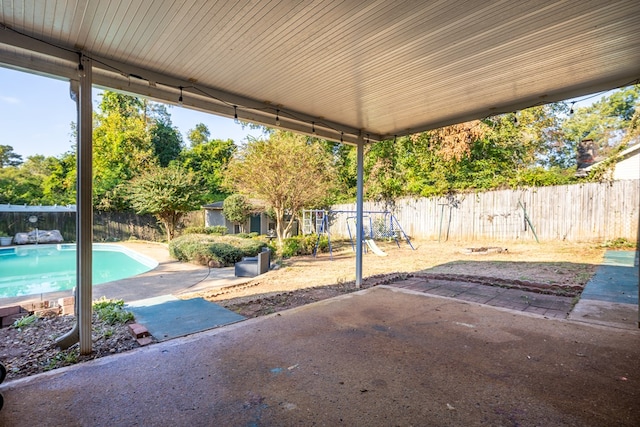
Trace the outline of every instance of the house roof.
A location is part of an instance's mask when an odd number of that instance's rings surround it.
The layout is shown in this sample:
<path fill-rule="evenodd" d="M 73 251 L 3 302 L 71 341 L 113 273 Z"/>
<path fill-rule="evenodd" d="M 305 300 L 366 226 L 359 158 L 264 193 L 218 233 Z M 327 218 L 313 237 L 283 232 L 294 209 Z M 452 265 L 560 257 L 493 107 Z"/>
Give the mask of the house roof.
<path fill-rule="evenodd" d="M 109 0 L 0 2 L 0 65 L 77 80 L 79 53 L 92 58 L 94 84 L 177 104 L 181 97 L 184 106 L 249 121 L 347 142 L 380 140 L 631 84 L 640 78 L 640 3 L 636 0 L 587 1 L 583 0 L 491 1 L 442 0 L 436 1 L 346 1 L 320 0 L 309 2 L 278 0 L 215 2 L 204 0 Z"/>
<path fill-rule="evenodd" d="M 622 151 L 618 154 L 618 157 L 620 157 L 623 159 L 629 158 L 629 157 L 640 154 L 640 142 L 633 145 Z"/>
<path fill-rule="evenodd" d="M 266 208 L 267 203 L 263 200 L 257 199 L 247 199 L 252 208 L 254 212 L 263 212 Z M 202 208 L 208 210 L 223 210 L 224 206 L 224 201 L 218 201 L 209 204 L 203 205 Z"/>
<path fill-rule="evenodd" d="M 224 201 L 219 201 L 217 202 L 216 202 L 208 204 L 202 206 L 203 209 L 208 210 L 222 210 L 223 208 Z"/>
<path fill-rule="evenodd" d="M 640 142 L 627 148 L 616 155 L 619 161 L 627 159 L 633 156 L 640 155 Z M 576 172 L 576 176 L 581 177 L 587 176 L 589 172 L 600 165 L 605 159 L 593 163 L 588 166 L 583 168 L 579 168 Z"/>

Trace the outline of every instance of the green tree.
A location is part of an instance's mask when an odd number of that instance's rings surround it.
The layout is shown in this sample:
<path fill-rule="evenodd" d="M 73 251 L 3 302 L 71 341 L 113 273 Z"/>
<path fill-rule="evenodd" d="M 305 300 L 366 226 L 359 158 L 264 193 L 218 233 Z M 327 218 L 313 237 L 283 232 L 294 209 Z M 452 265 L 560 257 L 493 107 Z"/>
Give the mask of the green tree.
<path fill-rule="evenodd" d="M 486 135 L 489 130 L 486 124 L 479 121 L 471 121 L 398 139 L 396 145 L 397 155 L 396 168 L 401 174 L 401 180 L 406 183 L 403 195 L 429 196 L 446 194 L 456 190 L 457 183 L 464 180 L 468 180 L 469 171 L 465 171 L 463 167 L 474 156 L 474 149 L 479 152 L 477 145 Z"/>
<path fill-rule="evenodd" d="M 334 169 L 336 174 L 335 177 L 336 183 L 332 200 L 339 203 L 355 199 L 356 195 L 357 177 L 357 167 L 356 150 L 354 146 L 343 144 L 331 143 L 329 152 L 333 161 Z"/>
<path fill-rule="evenodd" d="M 16 167 L 9 167 L 0 169 L 0 203 L 27 204 L 31 205 L 40 204 L 70 204 L 75 203 L 75 155 L 65 154 L 59 158 L 40 155 L 29 156 L 25 162 Z M 64 172 L 65 165 L 69 165 L 69 170 Z"/>
<path fill-rule="evenodd" d="M 123 117 L 133 117 L 137 118 L 146 112 L 146 102 L 140 98 L 112 91 L 104 91 L 101 95 L 101 101 L 99 106 L 100 110 L 103 114 L 116 114 Z"/>
<path fill-rule="evenodd" d="M 519 152 L 520 164 L 525 167 L 529 165 L 533 167 L 554 168 L 552 167 L 566 168 L 571 167 L 575 160 L 575 153 L 572 147 L 565 144 L 565 138 L 562 126 L 569 111 L 567 103 L 559 102 L 530 108 L 520 111 L 517 115 L 516 137 L 520 144 Z"/>
<path fill-rule="evenodd" d="M 597 157 L 602 159 L 610 156 L 624 140 L 632 128 L 633 117 L 639 106 L 640 94 L 640 84 L 620 89 L 588 106 L 574 109 L 574 114 L 566 119 L 563 125 L 563 130 L 565 137 L 565 144 L 570 147 L 573 154 L 572 165 L 576 163 L 577 144 L 581 141 L 587 139 L 593 140 L 598 149 Z"/>
<path fill-rule="evenodd" d="M 395 200 L 403 195 L 404 191 L 404 181 L 403 171 L 398 167 L 399 148 L 393 140 L 385 140 L 370 145 L 366 147 L 364 166 L 364 171 L 367 178 L 364 184 L 364 191 L 367 198 L 375 201 L 384 203 L 386 209 L 392 209 L 395 204 Z"/>
<path fill-rule="evenodd" d="M 233 194 L 225 199 L 223 205 L 223 213 L 226 219 L 232 222 L 240 224 L 243 232 L 244 230 L 244 224 L 252 214 L 253 208 L 251 204 L 246 197 L 240 194 Z"/>
<path fill-rule="evenodd" d="M 94 205 L 103 210 L 126 210 L 128 206 L 125 197 L 124 184 L 156 164 L 156 159 L 147 124 L 146 104 L 139 99 L 128 95 L 107 91 L 103 93 L 99 109 L 95 116 L 96 125 L 93 131 L 94 175 Z"/>
<path fill-rule="evenodd" d="M 13 147 L 8 145 L 0 145 L 0 168 L 11 166 L 19 166 L 22 162 L 22 156 L 15 153 Z"/>
<path fill-rule="evenodd" d="M 0 168 L 0 204 L 19 204 L 36 205 L 42 203 L 43 194 L 42 193 L 42 176 L 32 173 L 26 168 L 12 166 L 8 167 Z"/>
<path fill-rule="evenodd" d="M 202 202 L 203 187 L 198 177 L 193 173 L 178 167 L 170 167 L 164 168 L 155 166 L 131 180 L 127 188 L 127 198 L 135 211 L 139 214 L 151 214 L 155 216 L 166 232 L 167 241 L 171 241 L 175 234 L 176 229 L 185 214 L 198 209 Z"/>
<path fill-rule="evenodd" d="M 227 195 L 223 187 L 223 172 L 236 150 L 236 147 L 232 140 L 212 140 L 194 146 L 190 149 L 182 151 L 178 160 L 182 167 L 201 176 L 205 184 L 206 188 L 205 202 L 208 203 L 224 199 Z"/>
<path fill-rule="evenodd" d="M 157 120 L 151 128 L 151 141 L 153 146 L 154 152 L 160 166 L 164 167 L 168 166 L 170 162 L 178 159 L 183 148 L 183 141 L 178 129 L 172 126 L 171 121 Z"/>
<path fill-rule="evenodd" d="M 202 123 L 198 123 L 195 128 L 188 131 L 187 138 L 191 143 L 191 147 L 195 147 L 201 144 L 203 144 L 209 141 L 210 132 L 206 125 Z"/>
<path fill-rule="evenodd" d="M 58 157 L 52 157 L 45 159 L 47 174 L 44 176 L 42 185 L 45 202 L 49 204 L 74 204 L 76 201 L 76 156 L 75 151 L 70 151 Z"/>
<path fill-rule="evenodd" d="M 297 215 L 305 208 L 317 207 L 325 204 L 334 184 L 332 163 L 324 148 L 316 142 L 311 142 L 304 136 L 282 131 L 274 131 L 267 140 L 250 140 L 230 162 L 226 174 L 227 185 L 241 194 L 264 201 L 267 206 L 273 210 L 276 223 L 276 231 L 279 244 L 282 245 L 283 238 L 290 230 Z M 285 219 L 288 213 L 290 218 Z"/>

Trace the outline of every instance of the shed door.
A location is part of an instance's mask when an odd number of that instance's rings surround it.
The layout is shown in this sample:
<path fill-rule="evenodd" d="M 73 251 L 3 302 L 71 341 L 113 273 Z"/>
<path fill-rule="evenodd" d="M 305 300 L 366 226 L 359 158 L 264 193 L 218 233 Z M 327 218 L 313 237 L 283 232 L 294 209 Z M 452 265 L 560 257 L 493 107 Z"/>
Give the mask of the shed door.
<path fill-rule="evenodd" d="M 250 218 L 250 232 L 255 232 L 260 233 L 261 231 L 261 215 L 259 214 L 255 215 Z"/>

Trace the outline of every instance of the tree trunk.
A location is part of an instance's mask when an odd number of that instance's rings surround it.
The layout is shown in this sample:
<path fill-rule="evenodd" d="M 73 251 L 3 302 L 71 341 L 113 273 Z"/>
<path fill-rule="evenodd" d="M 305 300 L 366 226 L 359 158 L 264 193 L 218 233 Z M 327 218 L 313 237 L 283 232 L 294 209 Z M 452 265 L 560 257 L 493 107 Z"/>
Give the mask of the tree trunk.
<path fill-rule="evenodd" d="M 284 228 L 284 209 L 274 207 L 274 210 L 276 222 L 276 231 L 278 242 L 278 247 L 282 247 L 284 236 L 286 231 Z"/>
<path fill-rule="evenodd" d="M 172 221 L 166 220 L 162 222 L 165 229 L 168 243 L 172 240 L 173 235 L 173 231 L 171 226 L 171 222 Z"/>

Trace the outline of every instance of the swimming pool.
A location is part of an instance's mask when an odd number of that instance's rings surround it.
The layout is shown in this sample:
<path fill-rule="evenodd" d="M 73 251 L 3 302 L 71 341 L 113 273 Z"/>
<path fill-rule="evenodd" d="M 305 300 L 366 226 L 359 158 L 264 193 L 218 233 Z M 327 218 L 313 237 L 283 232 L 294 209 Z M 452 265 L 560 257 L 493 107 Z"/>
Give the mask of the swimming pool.
<path fill-rule="evenodd" d="M 57 291 L 69 290 L 76 286 L 76 244 L 59 244 L 57 245 L 44 245 L 4 248 L 0 249 L 0 298 L 31 295 Z M 122 246 L 102 244 L 93 244 L 93 269 L 92 273 L 93 285 L 105 283 L 137 275 L 151 270 L 157 266 L 158 262 Z"/>

